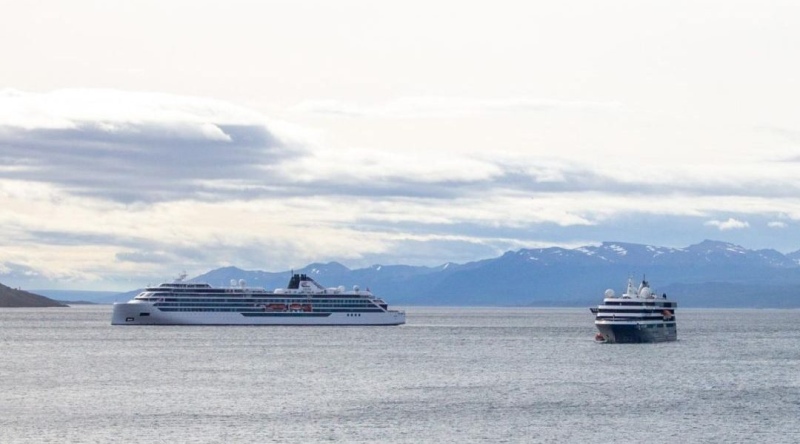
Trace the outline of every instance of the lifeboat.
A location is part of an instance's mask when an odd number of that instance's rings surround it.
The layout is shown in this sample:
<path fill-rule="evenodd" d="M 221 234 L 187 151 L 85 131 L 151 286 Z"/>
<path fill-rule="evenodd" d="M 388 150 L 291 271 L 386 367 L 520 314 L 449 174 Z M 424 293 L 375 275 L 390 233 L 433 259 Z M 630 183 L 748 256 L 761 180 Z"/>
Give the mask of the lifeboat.
<path fill-rule="evenodd" d="M 294 311 L 298 311 L 302 309 L 302 305 L 300 304 L 294 303 L 289 305 L 289 309 Z"/>
<path fill-rule="evenodd" d="M 672 312 L 670 310 L 666 310 L 666 309 L 662 311 L 662 316 L 663 314 L 664 319 L 671 319 L 673 316 Z"/>
<path fill-rule="evenodd" d="M 305 312 L 311 312 L 312 310 L 312 306 L 310 304 L 306 304 L 302 306 L 302 310 Z"/>
<path fill-rule="evenodd" d="M 269 304 L 267 307 L 268 310 L 275 311 L 282 311 L 286 310 L 286 305 L 284 304 Z"/>
<path fill-rule="evenodd" d="M 606 338 L 600 333 L 598 332 L 595 336 L 594 338 L 595 342 L 599 342 L 602 343 L 606 342 Z"/>

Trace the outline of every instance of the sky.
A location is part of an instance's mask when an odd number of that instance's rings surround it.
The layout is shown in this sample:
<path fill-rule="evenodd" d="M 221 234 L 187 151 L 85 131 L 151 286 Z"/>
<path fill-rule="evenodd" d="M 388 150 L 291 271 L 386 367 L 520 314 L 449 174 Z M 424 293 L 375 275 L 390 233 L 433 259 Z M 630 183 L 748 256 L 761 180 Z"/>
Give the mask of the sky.
<path fill-rule="evenodd" d="M 496 257 L 509 250 L 555 246 L 574 248 L 612 240 L 681 248 L 711 238 L 752 248 L 800 251 L 800 3 L 792 1 L 631 0 L 499 1 L 246 1 L 240 0 L 0 1 L 0 247 L 0 283 L 39 289 L 131 290 L 184 272 L 194 276 L 224 265 L 279 272 L 317 262 L 338 261 L 353 269 L 378 264 L 437 265 Z"/>

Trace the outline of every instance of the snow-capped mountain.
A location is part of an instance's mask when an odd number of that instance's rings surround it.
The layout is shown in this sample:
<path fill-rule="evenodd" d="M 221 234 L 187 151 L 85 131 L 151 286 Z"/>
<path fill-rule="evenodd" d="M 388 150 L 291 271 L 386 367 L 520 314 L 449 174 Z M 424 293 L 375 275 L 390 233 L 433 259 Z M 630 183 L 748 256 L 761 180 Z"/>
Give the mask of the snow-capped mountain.
<path fill-rule="evenodd" d="M 317 263 L 292 271 L 308 274 L 324 286 L 355 285 L 370 289 L 395 304 L 460 305 L 513 305 L 558 306 L 590 305 L 597 302 L 606 288 L 621 290 L 630 275 L 639 280 L 644 274 L 658 292 L 670 292 L 685 306 L 800 306 L 800 251 L 786 255 L 774 250 L 750 250 L 730 243 L 707 240 L 684 248 L 674 248 L 619 242 L 604 242 L 599 245 L 568 249 L 558 247 L 510 251 L 496 258 L 461 264 L 448 263 L 435 267 L 425 267 L 402 265 L 378 265 L 352 270 L 337 262 Z M 192 280 L 207 282 L 216 286 L 243 279 L 248 285 L 269 288 L 285 287 L 292 272 L 245 271 L 232 266 L 211 271 Z"/>

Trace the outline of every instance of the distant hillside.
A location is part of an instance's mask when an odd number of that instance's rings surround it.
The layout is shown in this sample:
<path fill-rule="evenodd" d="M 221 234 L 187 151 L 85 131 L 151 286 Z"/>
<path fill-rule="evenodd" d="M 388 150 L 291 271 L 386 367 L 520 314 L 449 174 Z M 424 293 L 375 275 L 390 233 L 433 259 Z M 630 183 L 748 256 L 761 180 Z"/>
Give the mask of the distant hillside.
<path fill-rule="evenodd" d="M 4 308 L 11 307 L 68 307 L 66 305 L 43 296 L 32 293 L 26 291 L 16 290 L 1 284 L 0 285 L 0 307 Z"/>
<path fill-rule="evenodd" d="M 682 307 L 800 307 L 800 252 L 785 255 L 773 250 L 750 250 L 729 243 L 707 240 L 685 248 L 670 248 L 619 242 L 605 242 L 598 246 L 589 246 L 573 249 L 555 248 L 525 249 L 509 252 L 497 258 L 462 264 L 449 263 L 438 267 L 390 266 L 375 265 L 367 268 L 352 270 L 338 263 L 312 264 L 294 271 L 310 275 L 322 285 L 327 287 L 360 285 L 387 299 L 392 304 L 432 305 L 537 306 L 585 306 L 595 304 L 600 300 L 605 289 L 622 290 L 629 276 L 639 279 L 645 274 L 657 292 L 666 292 L 675 297 Z M 290 271 L 275 273 L 260 271 L 246 271 L 233 266 L 210 271 L 191 280 L 224 287 L 232 281 L 245 280 L 247 285 L 272 289 L 285 286 L 290 276 Z"/>
<path fill-rule="evenodd" d="M 31 290 L 37 293 L 57 301 L 70 304 L 107 304 L 115 302 L 122 302 L 131 299 L 131 297 L 126 297 L 118 292 L 108 291 L 95 291 L 73 290 L 52 290 L 43 289 L 39 290 Z"/>

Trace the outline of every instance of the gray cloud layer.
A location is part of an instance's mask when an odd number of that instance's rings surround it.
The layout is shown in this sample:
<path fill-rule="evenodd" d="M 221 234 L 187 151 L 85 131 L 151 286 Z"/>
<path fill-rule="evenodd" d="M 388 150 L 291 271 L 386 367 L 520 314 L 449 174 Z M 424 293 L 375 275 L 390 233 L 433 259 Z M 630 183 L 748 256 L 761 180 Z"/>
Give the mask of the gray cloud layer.
<path fill-rule="evenodd" d="M 180 124 L 127 123 L 124 128 L 109 131 L 99 123 L 89 122 L 66 129 L 26 129 L 6 127 L 0 131 L 0 160 L 4 165 L 20 167 L 1 173 L 6 178 L 52 183 L 78 194 L 105 198 L 125 202 L 144 201 L 149 202 L 187 198 L 202 198 L 202 189 L 196 181 L 235 180 L 251 184 L 261 184 L 265 173 L 265 166 L 279 163 L 298 154 L 284 145 L 263 126 L 251 125 L 218 125 L 219 130 L 227 136 L 227 140 L 207 138 L 191 132 L 193 128 Z"/>
<path fill-rule="evenodd" d="M 485 160 L 481 162 L 497 172 L 487 177 L 456 179 L 438 179 L 415 174 L 412 170 L 406 175 L 389 172 L 383 176 L 351 174 L 348 170 L 364 170 L 372 166 L 328 165 L 333 174 L 309 175 L 301 179 L 293 176 L 289 163 L 308 160 L 311 153 L 283 142 L 264 125 L 215 125 L 226 138 L 210 138 L 196 132 L 196 126 L 180 124 L 127 123 L 110 131 L 100 122 L 83 122 L 72 128 L 50 129 L 27 129 L 11 127 L 0 128 L 0 162 L 10 168 L 0 173 L 0 177 L 54 184 L 76 194 L 103 198 L 125 203 L 166 201 L 184 199 L 209 200 L 232 198 L 248 199 L 264 196 L 340 195 L 362 197 L 393 197 L 446 199 L 483 194 L 493 190 L 514 190 L 521 193 L 555 193 L 588 191 L 621 194 L 629 193 L 646 194 L 676 193 L 751 196 L 793 196 L 800 191 L 792 184 L 762 181 L 717 181 L 713 178 L 691 182 L 650 182 L 646 178 L 614 177 L 574 165 L 558 166 L 556 181 L 525 169 L 537 166 L 534 159 L 524 166 L 503 161 Z M 391 168 L 387 163 L 373 168 Z"/>
<path fill-rule="evenodd" d="M 259 116 L 172 98 L 163 106 L 147 102 L 144 109 L 106 119 L 99 113 L 86 115 L 63 113 L 12 122 L 0 120 L 0 200 L 18 213 L 5 216 L 0 232 L 8 258 L 0 258 L 0 274 L 17 276 L 38 275 L 82 279 L 159 272 L 170 265 L 199 270 L 230 263 L 271 269 L 270 262 L 303 266 L 307 261 L 346 260 L 400 263 L 462 262 L 525 246 L 540 246 L 545 239 L 562 245 L 612 239 L 646 242 L 653 232 L 679 246 L 694 242 L 693 229 L 713 234 L 727 227 L 742 227 L 725 233 L 729 238 L 762 228 L 765 244 L 774 241 L 778 218 L 782 236 L 795 232 L 792 221 L 800 218 L 796 197 L 800 192 L 794 163 L 771 157 L 749 164 L 722 161 L 713 165 L 691 164 L 670 168 L 647 163 L 648 153 L 595 165 L 575 155 L 508 153 L 429 152 L 422 155 L 378 149 L 335 149 L 288 136 L 284 127 L 263 122 Z M 159 110 L 160 115 L 147 119 L 147 110 Z"/>

